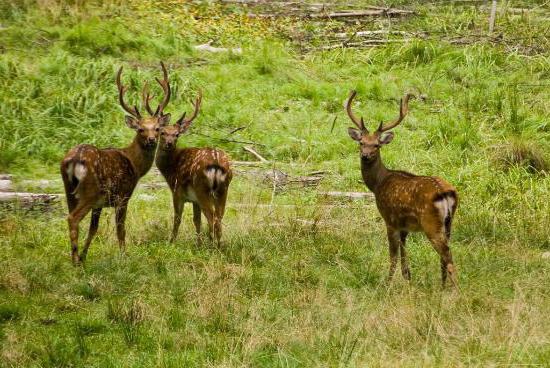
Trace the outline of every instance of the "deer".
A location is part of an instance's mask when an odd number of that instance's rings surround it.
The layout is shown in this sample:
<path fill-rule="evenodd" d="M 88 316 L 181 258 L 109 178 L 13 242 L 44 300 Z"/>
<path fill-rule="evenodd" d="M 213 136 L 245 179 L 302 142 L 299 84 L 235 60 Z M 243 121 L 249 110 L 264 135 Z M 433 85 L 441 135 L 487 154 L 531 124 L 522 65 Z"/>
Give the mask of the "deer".
<path fill-rule="evenodd" d="M 443 179 L 433 176 L 418 176 L 408 172 L 388 169 L 383 163 L 380 152 L 381 147 L 390 143 L 395 136 L 391 130 L 399 125 L 407 114 L 409 99 L 416 97 L 412 94 L 407 94 L 401 99 L 399 117 L 387 123 L 381 122 L 376 130 L 372 134 L 365 126 L 363 117 L 359 118 L 352 112 L 352 103 L 357 93 L 352 89 L 345 103 L 345 109 L 349 117 L 356 127 L 348 127 L 348 135 L 359 144 L 362 177 L 365 184 L 374 195 L 377 207 L 386 225 L 389 248 L 390 263 L 388 281 L 391 281 L 396 269 L 398 253 L 400 257 L 402 275 L 405 280 L 411 279 L 405 246 L 407 237 L 410 232 L 423 232 L 428 239 L 440 258 L 442 286 L 445 287 L 448 275 L 454 287 L 458 287 L 456 271 L 449 246 L 452 220 L 458 205 L 458 194 L 456 189 Z"/>
<path fill-rule="evenodd" d="M 159 145 L 155 161 L 156 166 L 164 177 L 171 191 L 174 211 L 173 225 L 170 242 L 175 242 L 181 222 L 184 204 L 190 202 L 193 206 L 193 221 L 197 236 L 197 244 L 201 246 L 201 212 L 206 217 L 208 224 L 208 236 L 211 242 L 214 234 L 218 248 L 221 246 L 222 226 L 229 186 L 232 179 L 232 173 L 229 157 L 221 150 L 213 148 L 176 148 L 179 136 L 185 133 L 198 114 L 202 99 L 202 95 L 199 90 L 198 96 L 193 104 L 194 110 L 191 116 L 187 119 L 185 113 L 172 125 L 162 127 L 159 140 Z"/>
<path fill-rule="evenodd" d="M 150 170 L 154 161 L 160 128 L 169 122 L 171 115 L 162 113 L 170 99 L 170 92 L 167 69 L 161 61 L 163 80 L 156 79 L 164 91 L 164 97 L 154 113 L 149 105 L 150 96 L 145 83 L 142 95 L 150 116 L 142 116 L 136 105 L 130 107 L 123 98 L 128 88 L 122 84 L 121 79 L 123 68 L 119 68 L 116 77 L 119 104 L 126 113 L 125 124 L 136 132 L 133 141 L 125 148 L 100 148 L 87 144 L 78 145 L 69 150 L 62 160 L 60 169 L 65 191 L 69 214 L 67 218 L 69 228 L 71 248 L 71 257 L 74 264 L 82 264 L 85 260 L 92 240 L 97 232 L 102 209 L 106 207 L 114 207 L 117 237 L 121 254 L 125 254 L 125 221 L 129 200 L 140 178 Z M 88 234 L 80 255 L 78 249 L 79 223 L 91 210 L 91 218 Z"/>

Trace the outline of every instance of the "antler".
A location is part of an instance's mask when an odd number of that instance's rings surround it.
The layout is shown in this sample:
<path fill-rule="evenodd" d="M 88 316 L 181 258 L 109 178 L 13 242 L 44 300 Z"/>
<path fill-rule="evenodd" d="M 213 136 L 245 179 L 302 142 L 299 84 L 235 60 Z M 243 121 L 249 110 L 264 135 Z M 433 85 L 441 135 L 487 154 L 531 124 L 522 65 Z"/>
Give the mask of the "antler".
<path fill-rule="evenodd" d="M 348 115 L 354 124 L 362 131 L 368 131 L 364 124 L 364 121 L 362 117 L 360 119 L 356 117 L 352 111 L 351 106 L 351 105 L 357 93 L 355 90 L 352 90 L 345 104 L 345 107 Z"/>
<path fill-rule="evenodd" d="M 168 73 L 165 66 L 163 62 L 161 60 L 160 64 L 163 72 L 163 78 L 162 82 L 159 78 L 155 78 L 162 88 L 164 93 L 164 97 L 161 103 L 157 108 L 154 114 L 154 116 L 161 116 L 163 112 L 163 110 L 169 102 L 171 94 L 170 86 L 168 78 Z"/>
<path fill-rule="evenodd" d="M 385 124 L 381 122 L 377 130 L 378 132 L 382 132 L 387 131 L 399 125 L 404 118 L 408 112 L 408 103 L 410 98 L 415 98 L 416 96 L 415 95 L 411 93 L 407 93 L 401 100 L 400 107 L 400 112 L 399 117 L 392 121 L 392 122 Z"/>
<path fill-rule="evenodd" d="M 187 119 L 185 119 L 185 117 L 186 113 L 184 112 L 182 116 L 176 123 L 176 125 L 180 126 L 180 131 L 184 131 L 189 127 L 193 120 L 197 117 L 200 107 L 202 99 L 202 94 L 200 90 L 199 89 L 198 95 L 193 105 L 194 106 L 194 110 L 191 116 Z"/>
<path fill-rule="evenodd" d="M 153 117 L 154 113 L 149 104 L 149 103 L 153 98 L 154 97 L 150 95 L 148 88 L 148 84 L 149 83 L 145 82 L 142 92 L 142 95 L 143 105 L 149 114 Z"/>
<path fill-rule="evenodd" d="M 127 105 L 124 100 L 124 95 L 127 90 L 127 88 L 121 84 L 121 76 L 123 68 L 124 67 L 120 67 L 116 77 L 116 82 L 119 93 L 119 102 L 123 109 L 131 115 L 139 119 L 141 119 L 141 115 L 138 110 L 136 105 L 132 108 Z"/>

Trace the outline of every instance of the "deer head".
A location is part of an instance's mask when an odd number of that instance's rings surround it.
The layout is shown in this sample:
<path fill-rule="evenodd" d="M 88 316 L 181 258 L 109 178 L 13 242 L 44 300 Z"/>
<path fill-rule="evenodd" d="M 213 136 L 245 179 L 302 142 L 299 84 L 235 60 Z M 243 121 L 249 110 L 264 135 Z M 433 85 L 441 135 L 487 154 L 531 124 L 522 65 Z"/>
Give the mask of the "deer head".
<path fill-rule="evenodd" d="M 381 146 L 390 143 L 395 135 L 390 130 L 400 124 L 408 112 L 408 102 L 410 99 L 416 97 L 412 94 L 406 94 L 401 100 L 399 116 L 394 120 L 388 123 L 381 122 L 376 131 L 372 135 L 366 127 L 365 128 L 363 117 L 359 118 L 352 112 L 351 105 L 356 95 L 356 91 L 352 90 L 346 102 L 345 107 L 348 115 L 357 128 L 348 127 L 348 133 L 353 140 L 359 142 L 361 158 L 368 161 L 374 160 L 379 157 L 379 150 Z"/>
<path fill-rule="evenodd" d="M 142 92 L 143 98 L 143 104 L 150 116 L 143 117 L 135 105 L 132 107 L 128 106 L 124 100 L 124 96 L 127 90 L 126 86 L 122 85 L 121 81 L 122 67 L 117 72 L 116 82 L 119 94 L 119 102 L 121 106 L 129 115 L 124 116 L 127 126 L 135 130 L 139 141 L 141 145 L 147 148 L 155 148 L 159 134 L 161 128 L 169 122 L 170 118 L 170 114 L 163 114 L 163 110 L 169 102 L 171 94 L 167 71 L 163 62 L 160 62 L 163 73 L 163 80 L 156 79 L 163 89 L 164 97 L 162 101 L 154 112 L 150 107 L 149 102 L 152 98 L 149 93 L 147 84 L 145 84 Z"/>
<path fill-rule="evenodd" d="M 180 135 L 187 131 L 193 121 L 197 116 L 199 111 L 202 99 L 202 95 L 199 90 L 198 95 L 193 104 L 194 110 L 192 114 L 189 118 L 186 118 L 186 113 L 184 112 L 181 117 L 177 120 L 175 124 L 171 126 L 164 126 L 161 128 L 160 139 L 160 148 L 168 150 L 175 148 L 177 144 L 177 141 Z"/>

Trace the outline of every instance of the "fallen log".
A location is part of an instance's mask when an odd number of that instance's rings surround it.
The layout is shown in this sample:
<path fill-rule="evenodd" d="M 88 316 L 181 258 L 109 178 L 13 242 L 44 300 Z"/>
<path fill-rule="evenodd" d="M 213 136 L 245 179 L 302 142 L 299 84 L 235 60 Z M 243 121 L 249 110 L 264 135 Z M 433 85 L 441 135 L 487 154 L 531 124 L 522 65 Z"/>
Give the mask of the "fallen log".
<path fill-rule="evenodd" d="M 269 163 L 270 162 L 252 161 L 231 161 L 231 165 L 234 166 L 263 166 L 267 163 Z"/>
<path fill-rule="evenodd" d="M 13 189 L 13 184 L 11 180 L 9 179 L 0 179 L 0 192 L 11 192 Z"/>
<path fill-rule="evenodd" d="M 373 193 L 363 192 L 344 192 L 334 191 L 331 191 L 327 192 L 319 192 L 319 194 L 328 197 L 334 197 L 347 198 L 355 200 L 360 199 L 374 199 L 374 195 Z"/>
<path fill-rule="evenodd" d="M 337 38 L 343 39 L 347 39 L 353 36 L 354 37 L 363 37 L 377 35 L 397 35 L 408 36 L 412 34 L 410 32 L 400 31 L 379 30 L 375 30 L 373 31 L 359 31 L 352 34 L 347 33 L 345 32 L 339 33 L 335 33 L 333 36 Z"/>
<path fill-rule="evenodd" d="M 32 193 L 22 192 L 0 192 L 0 202 L 20 201 L 23 202 L 49 202 L 57 200 L 61 195 L 59 194 Z"/>
<path fill-rule="evenodd" d="M 0 206 L 6 206 L 9 208 L 36 209 L 47 210 L 59 203 L 58 201 L 61 195 L 57 194 L 32 193 L 20 192 L 0 192 Z"/>
<path fill-rule="evenodd" d="M 343 48 L 353 48 L 370 47 L 374 47 L 391 43 L 403 43 L 408 42 L 413 40 L 412 39 L 407 39 L 376 39 L 364 40 L 357 42 L 346 42 L 325 46 L 319 48 L 317 49 L 324 50 L 331 50 Z"/>
<path fill-rule="evenodd" d="M 304 187 L 317 186 L 323 178 L 322 176 L 302 176 L 294 177 L 288 180 L 288 184 L 298 184 Z"/>
<path fill-rule="evenodd" d="M 398 9 L 386 8 L 374 10 L 352 11 L 345 11 L 335 12 L 324 14 L 310 14 L 306 17 L 317 19 L 347 18 L 369 17 L 376 16 L 398 16 L 409 15 L 414 14 L 414 11 Z"/>
<path fill-rule="evenodd" d="M 36 187 L 41 189 L 52 188 L 57 186 L 62 185 L 62 183 L 61 179 L 48 180 L 44 179 L 42 180 L 25 180 L 21 181 L 21 184 L 25 187 L 31 186 L 32 187 Z"/>
<path fill-rule="evenodd" d="M 338 11 L 327 13 L 323 13 L 319 12 L 324 8 L 320 8 L 317 13 L 289 13 L 287 12 L 266 14 L 248 13 L 247 16 L 251 18 L 265 18 L 288 17 L 297 17 L 301 18 L 322 20 L 333 19 L 340 19 L 344 20 L 349 19 L 353 19 L 365 17 L 379 17 L 383 16 L 388 17 L 406 16 L 415 14 L 414 11 L 400 9 L 384 8 L 355 11 Z"/>
<path fill-rule="evenodd" d="M 229 52 L 236 54 L 242 54 L 242 49 L 240 48 L 229 48 L 215 47 L 211 46 L 211 42 L 210 42 L 203 44 L 194 46 L 194 49 L 201 51 L 212 52 L 212 53 Z"/>

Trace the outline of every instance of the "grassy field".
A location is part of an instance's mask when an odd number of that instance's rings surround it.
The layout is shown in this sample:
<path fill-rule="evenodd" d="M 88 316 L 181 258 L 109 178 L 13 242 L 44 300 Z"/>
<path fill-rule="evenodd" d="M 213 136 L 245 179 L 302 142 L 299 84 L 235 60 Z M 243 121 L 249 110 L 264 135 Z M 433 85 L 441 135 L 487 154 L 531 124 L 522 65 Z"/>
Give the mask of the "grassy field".
<path fill-rule="evenodd" d="M 236 166 L 224 224 L 225 247 L 196 246 L 189 207 L 176 244 L 168 244 L 172 212 L 168 189 L 138 189 L 130 204 L 127 223 L 129 246 L 126 258 L 119 255 L 111 209 L 106 211 L 84 267 L 72 267 L 64 202 L 48 212 L 0 209 L 0 366 L 68 367 L 73 366 L 151 367 L 214 366 L 381 366 L 550 366 L 550 357 L 550 157 L 550 12 L 548 4 L 534 1 L 501 1 L 494 35 L 487 37 L 488 9 L 459 2 L 392 1 L 392 5 L 416 11 L 414 15 L 396 19 L 378 18 L 349 23 L 290 18 L 250 18 L 243 13 L 273 10 L 195 1 L 104 1 L 4 0 L 0 4 L 0 171 L 13 174 L 17 190 L 45 190 L 27 180 L 51 180 L 46 192 L 62 192 L 57 165 L 68 148 L 80 143 L 122 147 L 133 139 L 118 105 L 114 78 L 117 68 L 124 65 L 130 100 L 137 100 L 143 82 L 159 75 L 158 60 L 164 60 L 170 69 L 174 97 L 166 110 L 174 115 L 190 109 L 188 101 L 200 88 L 204 94 L 201 113 L 186 136 L 180 138 L 180 146 L 215 146 L 225 150 L 236 160 L 251 160 L 242 145 L 249 144 L 275 164 L 252 168 Z M 372 200 L 347 201 L 322 197 L 324 191 L 367 191 L 361 180 L 357 147 L 345 130 L 351 124 L 341 106 L 350 89 L 358 89 L 356 109 L 372 127 L 397 115 L 399 98 L 407 91 L 421 92 L 426 99 L 412 101 L 409 115 L 395 131 L 396 139 L 381 152 L 387 167 L 443 177 L 457 187 L 461 198 L 451 243 L 461 290 L 441 290 L 438 258 L 423 235 L 413 235 L 408 242 L 412 281 L 385 282 L 389 262 L 385 227 Z M 323 49 L 335 33 L 390 29 L 397 32 L 381 47 Z M 260 178 L 271 167 L 295 176 L 321 170 L 327 173 L 317 188 L 287 187 L 277 190 Z M 214 46 L 243 48 L 242 54 L 199 52 L 192 47 L 212 40 Z M 356 9 L 384 1 L 348 1 Z M 152 171 L 142 181 L 157 182 L 162 179 Z M 533 8 L 528 14 L 517 8 Z"/>

